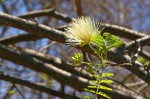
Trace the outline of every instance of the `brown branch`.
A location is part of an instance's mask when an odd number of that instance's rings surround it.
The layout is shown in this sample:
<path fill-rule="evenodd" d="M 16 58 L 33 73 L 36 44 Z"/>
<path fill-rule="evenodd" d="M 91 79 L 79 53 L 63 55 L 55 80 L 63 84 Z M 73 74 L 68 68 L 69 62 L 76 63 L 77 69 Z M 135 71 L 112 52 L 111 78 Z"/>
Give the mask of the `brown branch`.
<path fill-rule="evenodd" d="M 64 32 L 59 31 L 57 30 L 44 25 L 40 24 L 27 20 L 16 17 L 10 16 L 12 15 L 5 14 L 0 12 L 0 25 L 10 26 L 14 26 L 13 27 L 21 29 L 26 31 L 30 33 L 36 34 L 41 37 L 45 37 L 53 40 L 59 42 L 65 42 L 65 37 L 66 37 Z"/>
<path fill-rule="evenodd" d="M 149 53 L 146 51 L 142 50 L 141 53 L 141 54 L 145 59 L 150 60 L 150 53 Z"/>
<path fill-rule="evenodd" d="M 38 84 L 29 82 L 29 81 L 18 79 L 20 78 L 10 77 L 9 75 L 5 74 L 2 72 L 0 72 L 0 79 L 3 80 L 10 82 L 14 82 L 13 83 L 28 87 L 29 88 L 43 92 L 44 92 L 50 95 L 56 96 L 67 99 L 81 99 L 75 96 L 68 95 L 60 92 L 58 92 L 47 87 L 43 85 Z"/>
<path fill-rule="evenodd" d="M 5 44 L 5 45 L 19 43 L 19 42 L 32 41 L 38 40 L 44 38 L 44 37 L 39 36 L 35 34 L 18 34 L 13 36 L 0 38 L 0 43 Z M 64 31 L 64 28 L 67 26 L 59 26 L 61 27 L 54 28 L 62 31 Z"/>
<path fill-rule="evenodd" d="M 104 32 L 109 32 L 115 35 L 116 35 L 127 38 L 128 39 L 133 40 L 143 37 L 148 36 L 146 34 L 134 31 L 126 28 L 115 25 L 108 24 L 104 23 L 101 23 L 101 26 L 104 27 L 105 27 L 103 31 Z M 74 19 L 68 18 L 70 17 L 64 18 L 60 18 L 58 17 L 62 17 L 66 16 L 58 12 L 53 14 L 56 14 L 54 17 L 64 21 L 69 22 L 72 20 Z M 53 12 L 54 9 L 49 9 L 49 12 Z M 149 44 L 150 41 L 146 43 L 150 46 L 150 42 Z M 39 13 L 42 11 L 35 11 Z M 30 13 L 31 13 L 32 16 L 32 12 L 31 11 L 29 14 L 30 17 Z M 34 14 L 36 12 L 33 12 L 33 16 Z M 25 15 L 21 15 L 19 16 L 23 16 Z M 43 15 L 41 14 L 40 14 L 41 16 Z M 78 9 L 80 8 L 79 6 Z M 46 10 L 45 12 L 47 12 Z M 28 17 L 28 14 L 27 15 Z"/>
<path fill-rule="evenodd" d="M 54 32 L 56 32 L 53 28 L 52 30 L 51 28 L 44 25 L 33 22 L 28 20 L 29 21 L 21 19 L 7 14 L 1 13 L 0 14 L 0 25 L 6 25 L 15 27 L 21 29 L 28 31 L 30 33 L 36 34 L 35 33 L 43 37 L 44 36 L 48 38 L 53 38 L 49 35 L 52 31 L 53 36 L 55 36 L 54 33 L 56 34 L 58 34 Z M 103 31 L 104 32 L 109 32 L 115 35 L 116 35 L 127 38 L 133 40 L 146 36 L 148 35 L 138 32 L 122 27 L 115 25 L 113 25 L 101 23 L 101 26 L 104 27 L 105 27 Z M 57 38 L 61 39 L 60 38 L 64 39 L 64 37 L 55 37 Z M 148 40 L 147 44 L 150 45 L 150 42 L 149 44 L 150 40 L 149 42 Z M 59 32 L 60 34 L 64 34 L 61 32 L 61 33 L 58 31 L 56 31 Z M 43 31 L 44 33 L 42 36 Z M 24 26 L 25 24 L 26 28 Z M 44 34 L 48 33 L 47 34 L 47 35 Z M 57 39 L 56 41 L 58 41 Z M 36 29 L 37 28 L 39 29 Z"/>
<path fill-rule="evenodd" d="M 121 50 L 123 49 L 113 49 L 109 51 L 108 54 L 108 58 L 112 60 L 113 61 L 117 62 L 118 63 L 130 63 L 131 59 L 124 51 Z M 125 68 L 136 75 L 137 76 L 143 80 L 150 85 L 150 77 L 147 77 L 147 73 L 144 72 L 144 67 L 143 67 L 141 63 L 140 65 L 140 63 L 136 61 L 134 65 L 130 66 L 126 66 L 123 68 Z"/>
<path fill-rule="evenodd" d="M 133 40 L 143 37 L 148 36 L 146 34 L 132 30 L 125 28 L 120 26 L 114 25 L 103 23 L 100 24 L 104 27 L 105 27 L 103 31 L 101 32 L 108 32 L 113 34 L 119 36 L 132 40 Z M 147 43 L 150 47 L 150 43 L 148 42 Z"/>
<path fill-rule="evenodd" d="M 139 38 L 142 37 L 147 36 L 146 34 L 138 32 L 122 27 L 115 25 L 108 24 L 104 23 L 101 23 L 102 27 L 104 27 L 106 28 L 102 31 L 105 32 L 109 32 L 115 35 L 116 35 L 127 38 L 128 39 L 134 40 Z M 49 16 L 54 17 L 56 18 L 67 22 L 71 22 L 71 20 L 74 20 L 61 13 L 56 11 L 54 9 L 50 9 L 46 10 L 42 10 L 29 12 L 28 14 L 20 15 L 17 17 L 26 18 L 31 18 L 41 16 L 46 16 L 51 15 Z M 150 42 L 149 44 L 150 41 L 146 43 L 150 46 Z M 51 13 L 53 14 L 48 14 Z"/>
<path fill-rule="evenodd" d="M 8 99 L 10 95 L 9 92 L 9 91 L 13 90 L 14 92 L 13 88 L 14 90 L 14 86 L 11 86 L 7 91 L 7 92 L 3 97 L 2 99 Z"/>
<path fill-rule="evenodd" d="M 146 34 L 138 32 L 122 27 L 115 25 L 108 24 L 104 23 L 101 23 L 101 26 L 106 28 L 102 31 L 105 32 L 109 32 L 115 35 L 116 35 L 127 38 L 128 39 L 134 40 L 139 38 L 142 37 L 147 36 Z M 72 22 L 70 21 L 74 19 L 72 19 L 63 14 L 58 12 L 53 9 L 50 9 L 46 10 L 42 10 L 30 12 L 28 14 L 20 15 L 19 16 L 19 17 L 24 18 L 31 18 L 41 16 L 49 16 L 54 17 L 61 20 L 68 22 Z M 77 10 L 81 12 L 81 8 L 79 7 L 76 7 L 79 9 Z M 76 1 L 77 4 L 78 2 L 78 0 L 74 0 Z M 149 45 L 150 47 L 150 43 L 146 43 Z M 78 4 L 80 6 L 82 5 L 80 3 L 80 5 Z"/>
<path fill-rule="evenodd" d="M 126 45 L 126 51 L 127 49 L 129 53 L 130 53 L 136 49 L 137 51 L 138 47 L 138 44 L 136 43 L 139 43 L 141 47 L 147 44 L 145 43 L 149 41 L 150 41 L 150 36 L 145 36 L 147 37 L 143 37 L 138 39 L 134 41 L 132 41 L 127 44 Z M 140 55 L 147 59 L 148 60 L 150 60 L 150 53 L 146 51 L 142 50 L 140 53 Z"/>
<path fill-rule="evenodd" d="M 65 71 L 59 69 L 47 63 L 40 61 L 37 59 L 31 57 L 27 55 L 26 54 L 16 50 L 10 48 L 0 44 L 0 53 L 1 51 L 0 56 L 1 58 L 6 59 L 13 62 L 17 64 L 23 65 L 25 67 L 29 68 L 38 72 L 46 73 L 47 75 L 51 76 L 58 81 L 63 84 L 65 84 L 69 85 L 74 88 L 78 90 L 82 90 L 84 88 L 89 84 L 87 79 L 85 79 L 81 77 L 79 77 L 73 74 L 71 74 Z M 133 95 L 127 94 L 129 93 L 119 92 L 122 90 L 120 90 L 114 89 L 116 90 L 105 92 L 113 98 L 111 99 L 116 99 L 116 96 L 122 99 L 133 99 L 135 98 L 131 96 Z M 33 86 L 33 89 L 38 88 L 40 87 L 34 85 L 34 86 L 30 84 L 31 85 L 28 85 L 31 89 Z M 45 90 L 46 89 L 42 88 L 41 91 Z M 5 78 L 2 78 L 0 75 L 0 79 L 3 79 Z M 23 82 L 23 84 L 27 83 L 25 82 Z M 140 96 L 144 98 L 141 99 L 144 99 L 145 98 L 142 96 Z M 14 83 L 18 83 L 18 84 L 20 83 L 16 82 Z M 6 79 L 9 80 L 11 79 Z M 13 80 L 16 81 L 18 80 Z M 41 89 L 36 89 L 39 90 Z M 25 85 L 23 85 L 25 86 L 27 85 Z"/>
<path fill-rule="evenodd" d="M 78 16 L 82 16 L 83 15 L 82 10 L 81 0 L 74 0 L 75 2 L 75 9 Z"/>
<path fill-rule="evenodd" d="M 19 43 L 17 42 L 31 41 L 37 40 L 42 38 L 44 38 L 34 34 L 18 34 L 10 37 L 3 38 L 5 37 L 1 38 L 0 39 L 0 43 L 5 44 L 5 45 Z"/>
<path fill-rule="evenodd" d="M 136 47 L 137 45 L 137 43 L 139 43 L 141 47 L 146 45 L 146 43 L 150 41 L 150 35 L 148 36 L 147 36 L 137 39 L 134 41 L 129 42 L 126 46 L 126 49 L 129 50 L 134 47 L 138 48 Z"/>
<path fill-rule="evenodd" d="M 144 99 L 142 98 L 146 99 L 150 99 L 149 97 L 147 97 L 144 95 L 138 92 L 137 92 L 131 88 L 126 86 L 125 85 L 121 83 L 121 84 L 114 85 L 113 87 L 117 89 L 127 93 L 132 96 L 133 96 L 134 99 Z M 116 95 L 116 99 L 119 99 L 121 98 L 118 98 Z"/>
<path fill-rule="evenodd" d="M 17 64 L 23 65 L 24 67 L 29 68 L 38 72 L 46 73 L 47 75 L 51 76 L 55 79 L 60 82 L 71 86 L 76 89 L 81 90 L 82 90 L 82 87 L 81 86 L 85 87 L 88 83 L 89 82 L 85 79 L 81 77 L 79 77 L 75 75 L 70 73 L 57 68 L 58 67 L 56 67 L 52 65 L 39 60 L 35 58 L 25 54 L 26 53 L 21 53 L 21 52 L 15 49 L 12 49 L 8 47 L 1 44 L 0 45 L 0 57 L 7 60 L 11 61 Z"/>
<path fill-rule="evenodd" d="M 21 92 L 14 82 L 12 82 L 12 83 L 14 87 L 15 89 L 16 87 L 16 89 L 20 95 L 21 95 L 22 99 L 26 99 L 22 92 Z"/>
<path fill-rule="evenodd" d="M 42 37 L 46 37 L 50 39 L 61 43 L 65 43 L 66 38 L 66 34 L 65 33 L 51 28 L 44 25 L 35 23 L 36 22 L 30 22 L 32 21 L 22 19 L 17 17 L 13 17 L 13 16 L 2 13 L 0 13 L 0 20 L 1 18 L 0 23 L 2 25 L 6 25 L 15 27 L 26 31 L 30 33 L 32 33 L 38 35 Z M 119 63 L 126 63 L 130 62 L 131 58 L 127 55 L 126 54 L 123 50 L 123 49 L 113 49 L 109 51 L 108 52 L 108 58 L 113 61 Z M 127 69 L 138 76 L 138 77 L 142 79 L 149 84 L 150 84 L 150 77 L 147 77 L 147 74 L 141 69 L 143 68 L 142 65 L 136 62 L 136 64 L 135 65 L 130 67 L 131 68 L 125 68 Z M 125 31 L 124 28 L 122 28 L 123 30 L 122 30 L 117 28 L 116 30 L 119 30 L 121 32 L 123 32 L 123 31 L 124 29 L 124 31 L 123 35 L 127 35 L 129 36 L 128 34 L 124 34 L 127 32 L 128 33 L 132 32 L 137 35 L 138 35 L 139 37 L 142 36 L 141 34 L 134 33 L 135 32 L 127 29 Z M 86 51 L 92 53 L 91 49 L 89 47 L 85 46 L 79 49 L 83 49 L 81 50 Z M 115 30 L 115 29 L 111 29 L 115 32 L 116 34 Z M 144 34 L 143 33 L 143 37 L 144 35 L 147 36 Z M 111 25 L 110 28 L 112 27 Z M 139 34 L 140 34 L 140 36 L 139 36 Z M 148 40 L 147 42 L 149 42 Z"/>
<path fill-rule="evenodd" d="M 26 19 L 38 17 L 47 16 L 53 17 L 60 20 L 67 22 L 71 22 L 72 19 L 61 13 L 60 13 L 54 9 L 52 8 L 53 9 L 49 9 L 34 11 L 32 11 L 25 14 L 20 15 L 16 16 L 22 18 Z"/>
<path fill-rule="evenodd" d="M 58 68 L 66 71 L 69 72 L 78 76 L 80 76 L 87 79 L 92 79 L 91 75 L 90 75 L 86 72 L 80 68 L 75 68 L 71 65 L 66 63 L 59 58 L 45 54 L 39 52 L 37 53 L 38 52 L 30 49 L 18 47 L 14 47 L 12 46 L 9 48 L 13 49 L 18 50 L 22 53 L 25 53 L 23 54 L 29 55 L 36 58 L 45 63 L 47 63 L 51 64 L 56 67 Z"/>

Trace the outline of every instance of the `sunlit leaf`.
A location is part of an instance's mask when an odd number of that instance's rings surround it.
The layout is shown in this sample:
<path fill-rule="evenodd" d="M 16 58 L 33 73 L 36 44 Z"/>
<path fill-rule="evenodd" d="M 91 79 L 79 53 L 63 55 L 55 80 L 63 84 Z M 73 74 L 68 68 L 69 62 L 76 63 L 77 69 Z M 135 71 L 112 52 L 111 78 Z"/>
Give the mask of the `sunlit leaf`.
<path fill-rule="evenodd" d="M 101 85 L 99 88 L 100 89 L 111 91 L 112 91 L 112 88 L 111 88 L 104 86 Z"/>
<path fill-rule="evenodd" d="M 103 38 L 100 34 L 101 33 L 97 33 L 93 38 L 91 41 L 98 46 L 99 46 L 100 49 L 103 49 L 105 46 L 105 42 Z"/>
<path fill-rule="evenodd" d="M 104 73 L 100 76 L 103 78 L 104 77 L 110 77 L 115 75 L 112 73 Z"/>
<path fill-rule="evenodd" d="M 118 47 L 123 44 L 121 40 L 117 37 L 109 33 L 105 33 L 104 32 L 103 37 L 105 41 L 106 47 L 108 49 L 116 47 Z"/>
<path fill-rule="evenodd" d="M 97 84 L 98 84 L 98 81 L 96 80 L 90 80 L 90 83 Z"/>
<path fill-rule="evenodd" d="M 87 88 L 97 88 L 97 86 L 94 86 L 90 85 L 92 86 L 87 86 Z"/>
<path fill-rule="evenodd" d="M 42 74 L 41 77 L 42 80 L 47 80 L 48 79 L 48 75 L 44 74 Z"/>
<path fill-rule="evenodd" d="M 96 94 L 95 93 L 95 91 L 93 90 L 89 90 L 91 89 L 84 88 L 84 90 L 88 92 Z"/>
<path fill-rule="evenodd" d="M 82 61 L 83 55 L 80 53 L 75 53 L 73 57 L 71 58 L 73 62 L 73 66 L 74 66 Z"/>
<path fill-rule="evenodd" d="M 96 93 L 106 98 L 111 99 L 111 97 L 110 97 L 104 93 L 102 92 L 100 92 Z"/>
<path fill-rule="evenodd" d="M 15 90 L 10 90 L 9 89 L 8 94 L 13 95 L 11 94 L 15 94 Z"/>
<path fill-rule="evenodd" d="M 113 82 L 114 81 L 110 80 L 104 79 L 105 80 L 101 80 L 100 83 L 105 83 L 109 84 Z"/>
<path fill-rule="evenodd" d="M 87 96 L 83 96 L 84 99 L 91 99 L 91 97 Z"/>

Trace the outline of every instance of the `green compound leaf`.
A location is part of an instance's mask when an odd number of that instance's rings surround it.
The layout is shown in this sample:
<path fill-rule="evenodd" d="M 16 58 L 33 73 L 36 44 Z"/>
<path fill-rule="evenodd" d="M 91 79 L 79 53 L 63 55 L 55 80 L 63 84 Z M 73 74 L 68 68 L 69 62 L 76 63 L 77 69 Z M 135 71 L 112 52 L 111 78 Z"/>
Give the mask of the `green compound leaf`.
<path fill-rule="evenodd" d="M 111 97 L 110 97 L 104 93 L 102 92 L 98 92 L 97 94 L 109 99 L 111 99 Z"/>
<path fill-rule="evenodd" d="M 98 33 L 93 36 L 91 41 L 101 48 L 102 50 L 105 46 L 105 42 L 104 38 L 99 34 L 101 33 Z"/>
<path fill-rule="evenodd" d="M 103 37 L 105 41 L 105 45 L 107 49 L 107 50 L 111 48 L 118 47 L 123 44 L 121 40 L 117 37 L 109 33 L 105 33 L 104 32 Z"/>
<path fill-rule="evenodd" d="M 48 79 L 48 75 L 46 74 L 42 74 L 41 77 L 42 80 L 47 80 Z"/>
<path fill-rule="evenodd" d="M 100 89 L 111 91 L 112 91 L 112 88 L 111 88 L 104 86 L 101 85 L 99 88 Z"/>
<path fill-rule="evenodd" d="M 144 64 L 144 66 L 150 66 L 150 61 L 146 61 Z"/>
<path fill-rule="evenodd" d="M 114 81 L 105 79 L 103 80 L 101 80 L 100 83 L 105 83 L 110 84 Z"/>
<path fill-rule="evenodd" d="M 97 93 L 93 90 L 89 90 L 91 89 L 84 88 L 84 90 L 88 92 L 96 94 L 94 93 Z"/>
<path fill-rule="evenodd" d="M 0 0 L 0 3 L 4 2 L 6 0 Z"/>
<path fill-rule="evenodd" d="M 74 66 L 82 61 L 83 55 L 80 53 L 75 53 L 73 57 L 71 57 L 71 58 L 73 62 L 73 66 Z"/>
<path fill-rule="evenodd" d="M 9 89 L 8 94 L 13 95 L 11 94 L 15 94 L 15 90 L 10 90 Z"/>
<path fill-rule="evenodd" d="M 92 35 L 91 42 L 89 45 L 93 50 L 95 54 L 97 54 L 101 59 L 101 61 L 103 61 L 103 57 L 107 57 L 107 51 L 112 48 L 117 47 L 118 47 L 123 44 L 121 40 L 117 37 L 109 33 L 104 33 L 102 37 L 100 34 L 101 33 L 99 33 L 95 34 L 93 37 Z M 102 67 L 105 68 L 105 66 L 102 62 Z"/>
<path fill-rule="evenodd" d="M 100 76 L 96 74 L 95 75 L 91 75 L 96 78 L 100 78 Z"/>
<path fill-rule="evenodd" d="M 90 83 L 94 84 L 98 84 L 99 82 L 96 80 L 90 80 Z"/>
<path fill-rule="evenodd" d="M 87 86 L 87 88 L 93 88 L 94 89 L 95 88 L 96 90 L 97 86 L 94 86 L 90 85 L 92 86 Z"/>
<path fill-rule="evenodd" d="M 110 77 L 115 75 L 112 73 L 103 73 L 101 76 L 102 78 L 106 77 Z"/>
<path fill-rule="evenodd" d="M 105 42 L 104 38 L 99 34 L 101 33 L 98 33 L 94 35 L 91 40 L 91 44 L 93 44 L 95 48 L 94 49 L 95 53 L 98 54 L 102 54 L 100 53 L 106 54 L 107 48 L 106 50 Z"/>
<path fill-rule="evenodd" d="M 87 96 L 83 96 L 84 99 L 91 99 L 91 97 Z"/>

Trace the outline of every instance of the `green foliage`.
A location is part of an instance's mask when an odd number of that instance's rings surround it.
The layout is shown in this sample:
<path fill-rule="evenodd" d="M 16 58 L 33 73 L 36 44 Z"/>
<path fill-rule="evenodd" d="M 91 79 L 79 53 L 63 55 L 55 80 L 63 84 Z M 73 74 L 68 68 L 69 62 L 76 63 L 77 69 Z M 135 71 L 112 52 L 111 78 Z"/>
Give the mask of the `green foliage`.
<path fill-rule="evenodd" d="M 121 44 L 122 46 L 122 44 L 121 40 L 117 37 L 109 33 L 105 33 L 101 36 L 98 32 L 92 39 L 91 42 L 93 42 L 96 46 L 97 44 L 98 50 L 96 51 L 97 53 L 95 54 L 106 54 L 108 50 L 115 47 L 119 47 Z M 94 50 L 95 52 L 95 49 Z"/>
<path fill-rule="evenodd" d="M 92 38 L 91 42 L 92 42 L 97 45 L 99 51 L 102 51 L 99 53 L 103 53 L 104 50 L 106 50 L 105 41 L 103 37 L 98 33 Z"/>
<path fill-rule="evenodd" d="M 110 97 L 106 94 L 102 92 L 100 92 L 96 93 L 106 98 L 111 99 L 111 97 Z"/>
<path fill-rule="evenodd" d="M 140 56 L 141 57 L 137 57 L 137 61 L 139 61 L 139 62 L 144 64 L 144 66 L 148 66 L 148 65 L 150 62 L 150 61 L 146 60 L 145 58 Z"/>
<path fill-rule="evenodd" d="M 91 43 L 91 44 L 89 44 L 89 45 L 96 55 L 98 55 L 102 63 L 101 66 L 103 68 L 105 68 L 106 64 L 106 60 L 105 62 L 104 58 L 107 57 L 107 51 L 112 48 L 116 47 L 120 47 L 118 46 L 122 45 L 122 41 L 117 37 L 109 33 L 105 33 L 102 35 L 99 34 L 101 33 L 98 33 L 92 38 Z M 91 45 L 92 44 L 94 44 L 95 45 L 94 49 Z"/>
<path fill-rule="evenodd" d="M 150 61 L 146 61 L 144 65 L 145 66 L 150 66 Z"/>
<path fill-rule="evenodd" d="M 53 80 L 48 78 L 50 77 L 46 74 L 42 74 L 41 77 L 42 80 L 46 81 L 47 80 L 48 81 L 48 85 L 52 87 L 53 85 L 54 87 L 53 83 Z"/>
<path fill-rule="evenodd" d="M 95 80 L 90 80 L 91 85 L 87 86 L 87 88 L 83 89 L 86 91 L 92 93 L 96 95 L 96 98 L 94 99 L 97 99 L 97 95 L 100 95 L 106 98 L 111 99 L 109 96 L 99 90 L 104 90 L 111 91 L 112 89 L 112 88 L 107 87 L 101 84 L 110 84 L 114 81 L 106 79 L 105 77 L 109 77 L 114 75 L 111 73 L 104 73 L 102 74 L 97 75 L 99 74 L 93 74 L 93 77 L 95 77 Z M 89 99 L 91 99 L 90 97 Z"/>
<path fill-rule="evenodd" d="M 0 0 L 0 3 L 2 3 L 6 0 Z"/>
<path fill-rule="evenodd" d="M 107 50 L 111 48 L 118 47 L 121 45 L 122 45 L 122 44 L 121 40 L 117 37 L 109 33 L 105 33 L 104 32 L 103 37 L 105 40 L 105 45 Z"/>
<path fill-rule="evenodd" d="M 105 73 L 100 76 L 102 77 L 110 77 L 115 75 L 112 73 Z"/>
<path fill-rule="evenodd" d="M 100 83 L 105 83 L 110 84 L 114 81 L 110 80 L 104 79 L 106 80 L 101 80 Z"/>
<path fill-rule="evenodd" d="M 41 77 L 42 80 L 47 80 L 48 79 L 48 75 L 46 74 L 42 74 Z"/>
<path fill-rule="evenodd" d="M 11 95 L 15 94 L 15 90 L 9 90 L 7 93 Z"/>
<path fill-rule="evenodd" d="M 84 99 L 91 99 L 91 97 L 87 96 L 83 96 Z"/>
<path fill-rule="evenodd" d="M 122 43 L 120 39 L 115 36 L 110 34 L 111 33 L 105 33 L 102 35 L 101 36 L 98 32 L 95 36 L 93 36 L 89 45 L 90 47 L 99 58 L 101 62 L 101 64 L 94 64 L 90 62 L 84 62 L 82 61 L 83 55 L 79 53 L 75 53 L 73 57 L 72 58 L 73 64 L 74 66 L 79 63 L 85 64 L 87 66 L 86 71 L 91 74 L 92 74 L 92 76 L 96 79 L 94 80 L 90 80 L 90 84 L 92 84 L 86 87 L 88 88 L 84 88 L 85 91 L 95 94 L 95 98 L 91 98 L 90 96 L 84 96 L 84 99 L 98 99 L 98 95 L 99 95 L 106 98 L 111 99 L 111 97 L 110 97 L 106 94 L 102 92 L 101 91 L 101 90 L 112 91 L 112 88 L 110 88 L 103 85 L 106 84 L 110 84 L 114 81 L 107 79 L 107 77 L 111 77 L 115 74 L 111 73 L 103 73 L 103 70 L 106 68 L 107 64 L 105 57 L 106 59 L 107 57 L 107 51 L 112 48 L 120 46 Z"/>
<path fill-rule="evenodd" d="M 75 53 L 73 57 L 71 58 L 73 62 L 73 66 L 74 66 L 82 61 L 82 59 L 83 55 L 80 53 Z"/>

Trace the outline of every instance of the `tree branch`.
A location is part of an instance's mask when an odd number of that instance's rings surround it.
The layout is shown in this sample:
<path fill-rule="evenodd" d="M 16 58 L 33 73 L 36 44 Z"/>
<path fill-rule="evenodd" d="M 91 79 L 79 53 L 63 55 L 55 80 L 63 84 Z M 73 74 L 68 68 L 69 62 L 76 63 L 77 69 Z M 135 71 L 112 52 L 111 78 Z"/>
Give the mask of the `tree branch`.
<path fill-rule="evenodd" d="M 21 52 L 15 49 L 12 49 L 8 47 L 1 44 L 0 45 L 0 57 L 7 60 L 11 61 L 17 64 L 23 65 L 25 67 L 29 68 L 38 72 L 46 73 L 47 74 L 60 82 L 71 86 L 76 89 L 81 90 L 82 90 L 82 87 L 78 87 L 81 86 L 85 87 L 88 83 L 88 80 L 85 79 L 81 77 L 79 77 L 75 75 L 70 73 L 57 68 L 56 67 L 52 65 L 39 60 L 35 58 L 25 54 L 26 53 L 21 53 Z"/>
<path fill-rule="evenodd" d="M 16 17 L 13 17 L 13 16 L 2 13 L 0 13 L 0 20 L 1 18 L 0 23 L 2 25 L 6 25 L 15 27 L 26 31 L 30 33 L 32 33 L 38 35 L 42 37 L 46 37 L 50 39 L 61 43 L 65 43 L 66 38 L 66 34 L 65 33 L 51 28 L 41 24 L 38 24 L 34 22 L 27 20 Z M 108 58 L 113 61 L 119 63 L 126 63 L 130 62 L 131 58 L 127 55 L 126 54 L 123 50 L 124 49 L 113 49 L 108 51 Z M 150 77 L 147 77 L 147 75 L 143 70 L 143 69 L 142 65 L 137 62 L 135 62 L 137 63 L 133 66 L 126 68 L 127 69 L 149 84 L 150 84 Z M 77 47 L 80 49 L 84 51 L 88 51 L 86 52 L 94 53 L 91 50 L 88 46 L 85 46 L 81 48 Z M 127 29 L 125 30 L 124 31 L 123 35 L 129 35 L 124 33 L 129 32 L 134 32 L 132 33 L 137 34 L 139 37 L 139 34 L 135 33 L 134 33 L 135 32 Z M 140 35 L 142 36 L 141 33 Z M 112 27 L 111 25 L 110 27 Z M 122 29 L 124 29 L 123 27 Z M 144 33 L 143 35 L 145 35 Z M 147 42 L 149 42 L 148 40 Z"/>
<path fill-rule="evenodd" d="M 0 25 L 8 26 L 12 26 L 19 29 L 24 30 L 30 33 L 36 34 L 42 37 L 45 37 L 58 42 L 65 42 L 65 37 L 66 37 L 64 32 L 62 32 L 57 30 L 44 25 L 40 24 L 27 20 L 16 17 L 6 14 L 0 12 Z"/>
<path fill-rule="evenodd" d="M 127 44 L 126 45 L 126 49 L 129 50 L 133 48 L 134 47 L 138 48 L 136 46 L 138 42 L 140 45 L 141 46 L 145 46 L 148 41 L 149 43 L 150 39 L 150 35 L 148 36 L 147 36 L 137 39 L 134 41 L 132 41 Z"/>
<path fill-rule="evenodd" d="M 52 9 L 48 9 L 35 11 L 32 11 L 25 14 L 20 15 L 16 16 L 22 18 L 26 19 L 38 17 L 47 16 L 53 17 L 60 20 L 67 22 L 71 22 L 72 19 L 63 14 L 58 12 L 59 11 L 55 11 L 57 10 L 53 8 Z"/>
<path fill-rule="evenodd" d="M 19 43 L 17 42 L 31 41 L 37 40 L 42 38 L 44 38 L 37 35 L 33 34 L 18 34 L 13 36 L 7 37 L 3 38 L 5 37 L 1 38 L 0 39 L 0 43 L 5 44 L 5 45 Z"/>
<path fill-rule="evenodd" d="M 142 50 L 141 53 L 142 56 L 148 60 L 150 60 L 150 53 L 149 53 L 146 51 Z"/>
<path fill-rule="evenodd" d="M 61 83 L 69 85 L 74 88 L 80 91 L 81 90 L 86 87 L 89 83 L 88 80 L 81 77 L 79 77 L 75 75 L 59 69 L 47 63 L 40 61 L 37 59 L 31 57 L 27 55 L 26 54 L 16 50 L 10 48 L 0 44 L 0 57 L 16 63 L 17 64 L 23 65 L 25 67 L 29 68 L 38 72 L 46 73 L 47 75 L 51 76 L 55 79 Z M 116 99 L 116 96 L 121 98 L 122 99 L 136 99 L 129 94 L 128 93 L 120 92 L 120 90 L 116 89 L 112 91 L 109 91 L 105 92 L 113 98 L 111 99 Z M 3 78 L 0 75 L 0 77 L 2 80 Z M 142 96 L 140 96 L 144 98 L 141 99 L 144 99 L 145 98 Z M 32 86 L 33 85 L 28 85 L 31 86 Z M 29 87 L 31 88 L 33 87 Z"/>
<path fill-rule="evenodd" d="M 56 96 L 67 99 L 81 99 L 74 96 L 69 95 L 59 92 L 58 92 L 47 87 L 43 85 L 35 84 L 37 83 L 32 83 L 28 81 L 19 79 L 14 77 L 10 77 L 8 74 L 4 74 L 4 73 L 0 71 L 0 79 L 3 80 L 10 82 L 14 82 L 13 83 L 28 87 L 29 88 L 43 92 L 44 92 L 50 95 Z"/>
<path fill-rule="evenodd" d="M 19 50 L 20 52 L 33 57 L 38 59 L 43 62 L 46 63 L 52 64 L 54 66 L 58 68 L 74 74 L 78 76 L 80 76 L 87 79 L 92 79 L 91 75 L 90 75 L 85 71 L 81 69 L 83 68 L 76 68 L 71 65 L 72 64 L 67 64 L 67 63 L 63 61 L 59 58 L 45 54 L 39 52 L 37 53 L 38 52 L 30 49 L 18 47 L 11 46 L 10 48 L 12 49 Z"/>
<path fill-rule="evenodd" d="M 82 7 L 81 0 L 74 0 L 75 4 L 75 10 L 78 16 L 82 16 L 83 15 L 82 11 Z"/>

